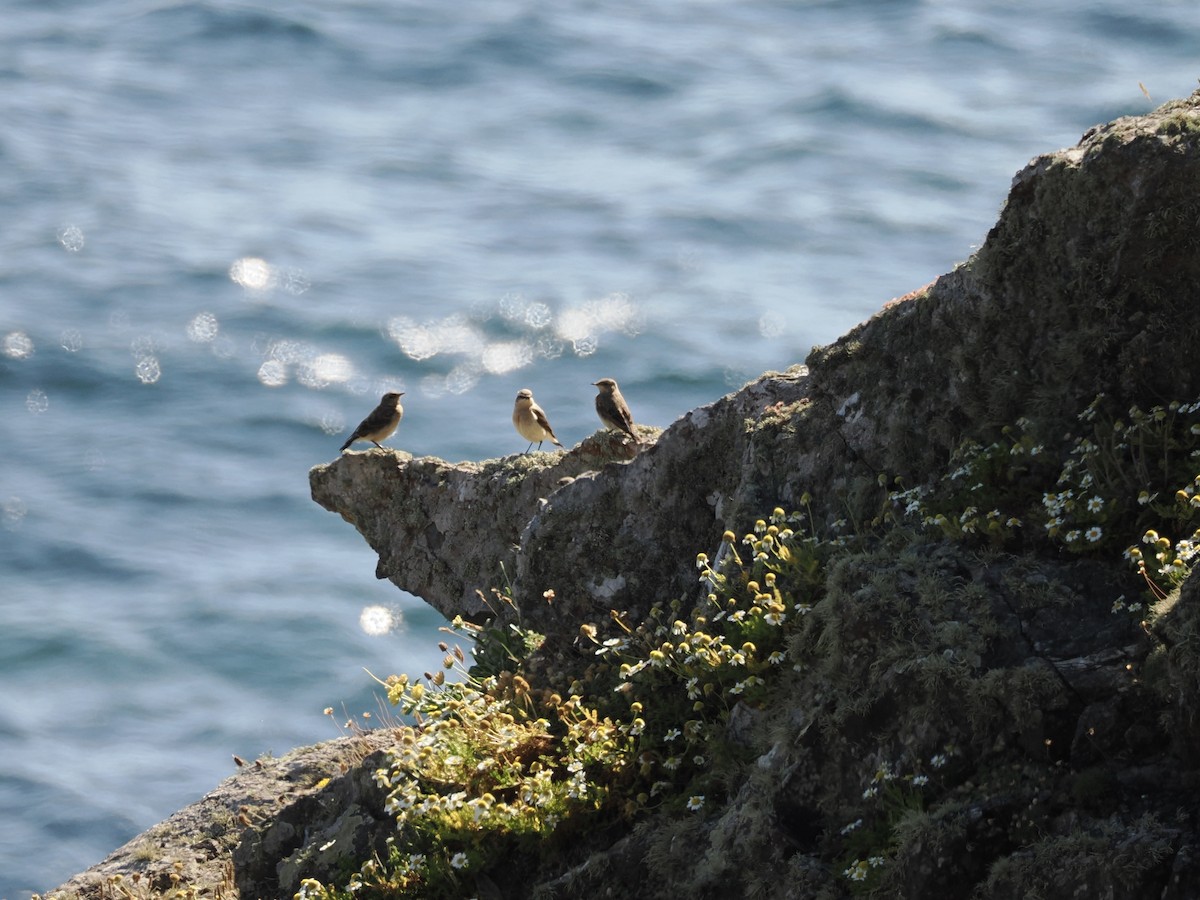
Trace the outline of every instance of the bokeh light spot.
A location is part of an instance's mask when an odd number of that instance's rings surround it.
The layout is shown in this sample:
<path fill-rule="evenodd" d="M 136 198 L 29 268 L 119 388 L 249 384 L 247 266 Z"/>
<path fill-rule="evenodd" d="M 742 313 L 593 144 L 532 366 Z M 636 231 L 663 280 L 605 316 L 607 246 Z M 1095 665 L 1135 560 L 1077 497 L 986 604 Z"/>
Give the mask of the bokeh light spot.
<path fill-rule="evenodd" d="M 457 395 L 464 394 L 473 388 L 479 381 L 479 373 L 474 367 L 458 366 L 447 374 L 445 380 L 446 389 L 449 393 Z"/>
<path fill-rule="evenodd" d="M 301 365 L 297 373 L 297 380 L 303 385 L 310 388 L 321 389 L 333 384 L 343 384 L 354 375 L 353 365 L 348 358 L 340 354 L 327 353 L 316 356 Z"/>
<path fill-rule="evenodd" d="M 557 335 L 569 343 L 590 336 L 593 322 L 584 308 L 573 308 L 565 311 L 559 316 L 556 328 Z"/>
<path fill-rule="evenodd" d="M 281 360 L 273 359 L 268 359 L 261 364 L 257 373 L 257 378 L 266 387 L 280 387 L 286 384 L 289 380 L 287 364 Z"/>
<path fill-rule="evenodd" d="M 433 357 L 440 351 L 436 337 L 427 327 L 417 324 L 410 319 L 397 317 L 388 322 L 388 334 L 404 354 L 417 361 L 421 361 Z"/>
<path fill-rule="evenodd" d="M 602 335 L 606 332 L 618 331 L 634 337 L 642 326 L 642 312 L 627 294 L 617 292 L 600 299 L 566 310 L 559 315 L 555 328 L 558 337 L 571 344 L 575 353 L 580 356 L 589 356 L 597 350 Z"/>
<path fill-rule="evenodd" d="M 550 307 L 544 303 L 531 303 L 526 310 L 525 315 L 525 323 L 530 327 L 536 329 L 541 329 L 546 327 L 551 324 L 553 317 Z"/>
<path fill-rule="evenodd" d="M 2 345 L 4 355 L 14 359 L 26 359 L 34 353 L 34 345 L 32 340 L 25 332 L 16 331 L 5 335 Z"/>
<path fill-rule="evenodd" d="M 244 288 L 254 291 L 267 291 L 274 287 L 276 282 L 276 273 L 273 267 L 263 259 L 256 257 L 245 257 L 237 260 L 231 265 L 229 272 L 230 279 Z"/>
<path fill-rule="evenodd" d="M 72 353 L 77 352 L 82 349 L 84 341 L 82 332 L 77 329 L 68 329 L 63 331 L 60 337 L 60 343 L 63 349 Z"/>
<path fill-rule="evenodd" d="M 266 358 L 290 364 L 301 362 L 315 355 L 311 347 L 305 343 L 289 340 L 274 340 L 268 345 L 265 354 Z"/>
<path fill-rule="evenodd" d="M 543 337 L 538 339 L 535 350 L 538 356 L 545 359 L 558 359 L 563 355 L 565 348 L 563 342 L 557 339 L 548 337 Z"/>
<path fill-rule="evenodd" d="M 466 354 L 473 354 L 478 353 L 485 342 L 483 335 L 463 317 L 455 315 L 436 323 L 433 327 L 437 342 L 442 352 Z"/>
<path fill-rule="evenodd" d="M 157 358 L 148 354 L 139 359 L 135 368 L 135 373 L 138 379 L 144 384 L 153 384 L 160 380 L 162 372 L 160 364 Z"/>
<path fill-rule="evenodd" d="M 360 614 L 359 621 L 360 628 L 367 634 L 373 636 L 381 636 L 398 629 L 402 626 L 403 620 L 400 613 L 381 605 L 371 605 L 363 608 Z"/>
<path fill-rule="evenodd" d="M 345 420 L 343 416 L 335 412 L 326 412 L 320 419 L 318 424 L 322 432 L 326 435 L 330 436 L 343 433 L 346 429 Z"/>
<path fill-rule="evenodd" d="M 627 334 L 637 334 L 641 327 L 641 312 L 628 294 L 617 292 L 589 305 L 588 310 L 601 330 L 610 331 L 621 331 Z"/>
<path fill-rule="evenodd" d="M 49 409 L 49 399 L 45 391 L 38 389 L 34 389 L 27 395 L 26 402 L 26 406 L 29 412 L 36 415 L 44 413 Z"/>
<path fill-rule="evenodd" d="M 69 225 L 64 227 L 57 232 L 57 238 L 60 244 L 69 252 L 79 252 L 85 246 L 85 238 L 82 229 L 75 225 Z"/>
<path fill-rule="evenodd" d="M 552 311 L 546 303 L 535 301 L 529 301 L 519 294 L 509 294 L 501 299 L 499 306 L 502 317 L 512 323 L 537 330 L 544 328 L 550 324 L 553 319 Z"/>
<path fill-rule="evenodd" d="M 533 358 L 533 350 L 530 345 L 522 341 L 494 342 L 483 349 L 482 366 L 488 372 L 494 374 L 502 374 L 522 368 L 530 364 Z"/>
<path fill-rule="evenodd" d="M 200 312 L 188 323 L 186 331 L 188 337 L 191 341 L 199 343 L 210 343 L 215 340 L 219 332 L 219 323 L 215 315 L 207 312 Z"/>

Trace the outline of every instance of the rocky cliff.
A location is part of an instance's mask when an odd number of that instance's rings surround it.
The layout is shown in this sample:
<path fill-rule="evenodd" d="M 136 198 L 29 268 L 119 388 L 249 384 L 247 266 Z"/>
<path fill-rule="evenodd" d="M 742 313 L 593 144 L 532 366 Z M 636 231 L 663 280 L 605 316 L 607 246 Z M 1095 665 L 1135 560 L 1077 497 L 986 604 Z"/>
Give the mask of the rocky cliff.
<path fill-rule="evenodd" d="M 215 897 L 335 896 L 353 881 L 356 896 L 688 896 L 839 897 L 865 892 L 897 897 L 1190 897 L 1200 892 L 1196 806 L 1197 579 L 1188 578 L 1200 427 L 1200 150 L 1200 95 L 1090 130 L 1076 147 L 1037 158 L 1017 175 L 998 222 L 969 262 L 883 311 L 790 371 L 770 374 L 682 418 L 631 456 L 622 440 L 601 433 L 569 451 L 458 465 L 382 449 L 348 454 L 309 473 L 314 500 L 352 524 L 379 555 L 378 575 L 417 595 L 495 648 L 497 633 L 530 639 L 474 672 L 478 697 L 453 694 L 453 716 L 404 681 L 391 683 L 393 698 L 425 717 L 426 727 L 372 735 L 372 748 L 424 746 L 420 766 L 405 748 L 338 771 L 300 796 L 281 794 L 280 812 L 229 824 L 207 842 L 210 872 L 190 870 L 182 882 Z M 498 826 L 486 842 L 483 809 L 519 809 L 524 788 L 448 770 L 430 785 L 444 720 L 466 728 L 465 708 L 478 699 L 524 736 L 497 757 L 515 780 L 545 771 L 547 784 L 591 788 L 586 810 L 575 793 L 533 843 Z M 171 864 L 198 856 L 193 841 L 117 856 L 53 895 L 100 897 L 118 871 L 168 889 Z M 418 796 L 475 805 L 474 825 L 414 818 L 405 805 Z M 583 709 L 607 755 L 554 756 Z M 507 849 L 504 864 L 488 858 L 487 843 Z M 535 696 L 543 714 L 522 718 Z M 427 859 L 446 845 L 446 865 Z"/>

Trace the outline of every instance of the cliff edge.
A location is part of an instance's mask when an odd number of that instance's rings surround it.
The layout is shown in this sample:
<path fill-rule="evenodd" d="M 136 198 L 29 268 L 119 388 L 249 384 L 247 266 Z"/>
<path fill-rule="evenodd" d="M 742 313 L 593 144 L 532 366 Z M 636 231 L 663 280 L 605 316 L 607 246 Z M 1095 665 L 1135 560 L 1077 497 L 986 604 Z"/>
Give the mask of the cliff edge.
<path fill-rule="evenodd" d="M 1200 828 L 1190 796 L 1200 779 L 1196 758 L 1200 582 L 1189 575 L 1200 436 L 1200 133 L 1200 94 L 1090 130 L 1075 147 L 1037 158 L 1017 174 L 998 222 L 973 258 L 782 373 L 771 373 L 679 419 L 630 458 L 623 441 L 602 433 L 567 451 L 457 464 L 382 449 L 346 454 L 309 472 L 314 501 L 350 522 L 379 555 L 378 575 L 419 596 L 501 655 L 476 668 L 452 715 L 405 679 L 389 682 L 389 694 L 424 724 L 371 734 L 373 755 L 314 785 L 303 808 L 281 794 L 280 812 L 226 824 L 201 869 L 180 877 L 201 896 L 317 896 L 660 897 L 1029 896 L 1189 897 L 1200 891 Z M 123 852 L 48 896 L 105 896 L 118 872 L 166 891 L 173 864 L 196 857 L 195 842 L 160 843 L 154 855 Z M 487 718 L 493 755 L 467 772 L 461 748 L 438 761 L 438 742 Z M 521 835 L 484 836 L 495 809 L 520 810 L 555 808 Z M 501 761 L 508 780 L 487 781 Z M 417 818 L 440 805 L 443 819 Z"/>

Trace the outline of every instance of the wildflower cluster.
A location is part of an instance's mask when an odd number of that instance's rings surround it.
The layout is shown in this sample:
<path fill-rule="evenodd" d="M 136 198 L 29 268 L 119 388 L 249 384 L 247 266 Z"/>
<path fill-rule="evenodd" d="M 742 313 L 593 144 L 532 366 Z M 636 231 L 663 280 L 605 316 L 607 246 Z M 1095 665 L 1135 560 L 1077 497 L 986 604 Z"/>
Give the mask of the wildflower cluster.
<path fill-rule="evenodd" d="M 1189 535 L 1174 541 L 1151 528 L 1142 535 L 1142 543 L 1147 545 L 1156 565 L 1148 566 L 1145 552 L 1137 545 L 1132 545 L 1126 549 L 1125 556 L 1137 569 L 1150 585 L 1156 596 L 1161 597 L 1173 587 L 1181 583 L 1190 573 L 1200 551 L 1200 527 L 1195 526 L 1195 520 L 1200 511 L 1200 474 L 1174 493 L 1174 526 L 1192 530 Z"/>
<path fill-rule="evenodd" d="M 875 886 L 876 877 L 890 862 L 895 852 L 896 823 L 910 811 L 925 809 L 927 791 L 931 790 L 931 780 L 939 777 L 957 751 L 953 745 L 947 745 L 924 761 L 918 761 L 904 773 L 904 762 L 881 762 L 869 777 L 862 793 L 862 800 L 867 804 L 866 817 L 859 817 L 839 830 L 845 845 L 843 876 L 857 888 L 867 891 Z"/>
<path fill-rule="evenodd" d="M 406 676 L 393 676 L 384 681 L 389 701 L 417 723 L 397 727 L 389 764 L 375 772 L 376 783 L 387 792 L 386 811 L 395 817 L 397 829 L 385 858 L 368 859 L 341 889 L 312 880 L 304 882 L 304 896 L 311 898 L 376 897 L 390 896 L 457 897 L 468 895 L 473 872 L 522 853 L 537 854 L 539 842 L 567 820 L 579 822 L 607 806 L 613 775 L 629 767 L 632 741 L 629 725 L 601 716 L 580 697 L 534 690 L 522 676 L 509 671 L 481 677 L 466 668 L 463 651 L 444 646 L 444 670 L 456 670 L 460 680 L 445 679 L 444 672 L 415 681 Z M 458 622 L 460 629 L 485 638 L 484 629 Z M 505 635 L 498 629 L 490 637 Z"/>
<path fill-rule="evenodd" d="M 950 537 L 964 539 L 973 536 L 1000 543 L 1040 536 L 1072 552 L 1110 552 L 1130 539 L 1129 528 L 1137 532 L 1190 518 L 1196 487 L 1189 481 L 1200 467 L 1200 400 L 1191 403 L 1173 402 L 1144 411 L 1135 405 L 1121 418 L 1103 415 L 1104 395 L 1099 395 L 1078 417 L 1082 434 L 1068 437 L 1062 452 L 1048 452 L 1046 444 L 1036 438 L 1034 424 L 1024 418 L 1003 430 L 1003 439 L 987 445 L 967 443 L 957 453 L 957 466 L 935 485 L 893 491 L 888 497 L 899 515 Z M 1156 537 L 1151 539 L 1159 565 L 1153 574 L 1176 584 L 1194 552 L 1193 538 L 1163 548 Z M 1174 494 L 1181 503 L 1159 499 L 1172 486 L 1186 480 L 1193 485 Z M 1136 565 L 1143 557 L 1135 546 L 1125 553 Z"/>
<path fill-rule="evenodd" d="M 523 659 L 541 640 L 516 625 L 480 627 L 456 620 L 455 627 L 475 640 L 475 665 L 468 667 L 461 649 L 444 647 L 444 671 L 417 680 L 395 675 L 383 682 L 389 700 L 415 723 L 398 727 L 389 765 L 374 774 L 398 827 L 385 856 L 367 861 L 341 887 L 306 881 L 305 896 L 324 900 L 392 896 L 469 896 L 476 873 L 523 855 L 538 859 L 564 835 L 616 817 L 629 820 L 655 808 L 679 816 L 705 815 L 723 795 L 744 750 L 729 739 L 729 714 L 739 705 L 753 707 L 763 702 L 771 675 L 788 664 L 787 639 L 823 590 L 822 565 L 834 542 L 799 532 L 808 515 L 777 509 L 741 537 L 726 531 L 712 559 L 702 553 L 696 557 L 701 603 L 657 603 L 643 622 L 632 623 L 614 611 L 604 626 L 586 623 L 580 627 L 580 646 L 590 646 L 595 663 L 565 692 L 534 688 L 523 674 Z"/>
<path fill-rule="evenodd" d="M 683 614 L 683 601 L 654 605 L 647 620 L 633 627 L 614 615 L 620 635 L 599 641 L 595 626 L 585 625 L 580 633 L 595 644 L 594 654 L 611 674 L 611 694 L 616 704 L 627 704 L 630 736 L 637 739 L 635 753 L 641 787 L 637 802 L 645 807 L 669 803 L 690 813 L 703 810 L 706 796 L 721 792 L 721 769 L 732 760 L 737 750 L 722 739 L 731 710 L 739 704 L 753 707 L 763 701 L 772 672 L 787 663 L 786 639 L 795 623 L 809 611 L 819 589 L 821 557 L 833 545 L 797 531 L 808 515 L 776 508 L 768 519 L 759 519 L 743 538 L 726 531 L 712 559 L 704 552 L 695 557 L 703 599 L 690 614 Z"/>
<path fill-rule="evenodd" d="M 1029 421 L 1021 418 L 1016 425 L 1003 430 L 1004 440 L 985 445 L 972 441 L 964 443 L 955 453 L 954 467 L 935 485 L 893 491 L 888 498 L 902 520 L 912 521 L 952 539 L 963 539 L 974 535 L 999 544 L 1020 535 L 1027 515 L 1029 484 L 1045 480 L 1050 474 L 1051 464 L 1044 446 L 1027 433 Z"/>

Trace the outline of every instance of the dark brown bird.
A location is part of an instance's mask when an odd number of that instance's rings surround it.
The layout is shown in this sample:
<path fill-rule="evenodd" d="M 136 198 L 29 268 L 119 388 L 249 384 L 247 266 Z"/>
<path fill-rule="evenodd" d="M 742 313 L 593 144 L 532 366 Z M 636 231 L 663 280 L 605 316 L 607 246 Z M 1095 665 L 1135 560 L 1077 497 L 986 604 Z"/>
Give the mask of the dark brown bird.
<path fill-rule="evenodd" d="M 539 451 L 543 442 L 548 439 L 559 448 L 563 446 L 556 437 L 542 408 L 534 401 L 531 390 L 526 388 L 519 391 L 517 395 L 512 416 L 513 423 L 518 433 L 530 443 L 526 453 L 530 450 L 536 441 Z"/>
<path fill-rule="evenodd" d="M 641 443 L 634 429 L 634 424 L 630 410 L 621 393 L 615 379 L 604 378 L 592 384 L 600 389 L 595 401 L 597 414 L 606 428 L 623 432 L 632 438 L 635 444 Z"/>
<path fill-rule="evenodd" d="M 403 415 L 403 409 L 399 401 L 404 392 L 390 392 L 383 395 L 379 405 L 359 424 L 350 437 L 341 447 L 341 451 L 345 451 L 356 441 L 369 441 L 382 449 L 380 442 L 390 436 L 396 429 Z"/>

